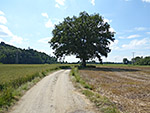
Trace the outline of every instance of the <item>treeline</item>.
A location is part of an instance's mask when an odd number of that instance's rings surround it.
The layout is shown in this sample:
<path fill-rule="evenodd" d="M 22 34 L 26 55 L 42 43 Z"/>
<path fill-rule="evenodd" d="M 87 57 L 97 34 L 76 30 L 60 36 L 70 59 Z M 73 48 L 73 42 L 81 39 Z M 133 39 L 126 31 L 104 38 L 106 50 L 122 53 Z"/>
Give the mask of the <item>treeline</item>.
<path fill-rule="evenodd" d="M 7 64 L 42 64 L 49 63 L 47 64 L 57 63 L 57 59 L 55 57 L 51 57 L 48 55 L 44 53 L 40 52 L 37 51 L 29 48 L 30 49 L 23 49 L 17 48 L 13 46 L 6 44 L 3 42 L 1 42 L 0 45 L 0 63 Z"/>
<path fill-rule="evenodd" d="M 123 63 L 125 64 L 129 64 L 142 65 L 150 65 L 150 56 L 144 57 L 140 57 L 138 56 L 134 58 L 130 61 L 126 58 L 123 59 Z"/>
<path fill-rule="evenodd" d="M 141 57 L 137 56 L 139 57 L 134 57 L 136 58 L 132 59 L 132 62 L 134 62 L 134 64 L 139 65 L 150 65 L 150 56 L 144 57 L 145 58 Z"/>

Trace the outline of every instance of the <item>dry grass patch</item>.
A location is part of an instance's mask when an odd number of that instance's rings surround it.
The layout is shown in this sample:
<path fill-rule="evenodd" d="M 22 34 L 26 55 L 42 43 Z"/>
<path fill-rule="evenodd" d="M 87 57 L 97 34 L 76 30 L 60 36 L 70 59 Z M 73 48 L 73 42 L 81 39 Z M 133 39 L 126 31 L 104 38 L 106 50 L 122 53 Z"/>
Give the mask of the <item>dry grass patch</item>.
<path fill-rule="evenodd" d="M 104 95 L 113 101 L 122 112 L 133 113 L 150 113 L 150 67 L 134 66 L 107 66 L 103 65 L 105 66 L 100 66 L 94 69 L 94 68 L 87 69 L 83 69 L 79 71 L 81 76 L 86 82 L 90 84 L 94 87 L 94 91 L 98 92 L 99 94 Z"/>

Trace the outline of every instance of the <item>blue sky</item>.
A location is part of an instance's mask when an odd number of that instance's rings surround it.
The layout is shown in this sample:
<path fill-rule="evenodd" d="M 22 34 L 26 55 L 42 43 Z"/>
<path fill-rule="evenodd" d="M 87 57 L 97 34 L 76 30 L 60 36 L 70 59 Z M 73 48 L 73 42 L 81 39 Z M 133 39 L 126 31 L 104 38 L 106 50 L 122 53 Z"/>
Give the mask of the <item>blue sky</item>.
<path fill-rule="evenodd" d="M 28 48 L 28 47 L 53 55 L 53 50 L 49 47 L 48 41 L 53 37 L 51 32 L 54 28 L 54 24 L 58 24 L 58 23 L 63 21 L 64 18 L 68 16 L 72 17 L 73 15 L 78 16 L 80 12 L 85 11 L 91 14 L 98 13 L 104 17 L 104 20 L 108 22 L 111 26 L 111 30 L 116 32 L 115 37 L 116 40 L 112 43 L 111 42 L 110 48 L 113 50 L 109 53 L 107 58 L 103 58 L 104 61 L 114 61 L 121 62 L 124 57 L 128 58 L 130 60 L 132 57 L 132 52 L 135 52 L 135 56 L 150 56 L 150 0 L 0 0 L 0 42 L 3 41 L 9 44 L 22 48 Z M 64 59 L 70 62 L 78 61 L 80 59 L 76 59 L 72 56 L 69 56 Z"/>

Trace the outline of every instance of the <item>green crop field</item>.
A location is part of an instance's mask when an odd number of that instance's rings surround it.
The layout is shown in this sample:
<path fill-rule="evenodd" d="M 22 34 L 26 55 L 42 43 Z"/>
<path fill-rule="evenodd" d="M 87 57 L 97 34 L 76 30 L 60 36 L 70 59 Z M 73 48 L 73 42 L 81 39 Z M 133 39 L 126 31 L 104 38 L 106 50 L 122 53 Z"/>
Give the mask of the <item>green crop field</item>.
<path fill-rule="evenodd" d="M 37 65 L 23 65 L 17 64 L 19 65 L 12 64 L 14 65 L 1 64 L 0 67 L 0 84 L 8 83 L 9 82 L 15 80 L 19 78 L 29 76 L 27 75 L 32 75 L 36 73 L 39 73 L 53 69 L 57 67 L 59 66 L 54 64 L 52 65 L 47 65 L 49 64 L 41 65 L 43 64 Z"/>
<path fill-rule="evenodd" d="M 19 93 L 18 91 L 16 95 L 16 90 L 21 86 L 30 82 L 36 78 L 40 78 L 39 79 L 45 76 L 49 72 L 59 69 L 62 65 L 58 64 L 40 64 L 36 65 L 18 64 L 0 64 L 0 112 L 2 112 L 3 108 L 11 105 L 12 101 L 14 101 L 16 96 L 20 95 L 20 91 Z"/>

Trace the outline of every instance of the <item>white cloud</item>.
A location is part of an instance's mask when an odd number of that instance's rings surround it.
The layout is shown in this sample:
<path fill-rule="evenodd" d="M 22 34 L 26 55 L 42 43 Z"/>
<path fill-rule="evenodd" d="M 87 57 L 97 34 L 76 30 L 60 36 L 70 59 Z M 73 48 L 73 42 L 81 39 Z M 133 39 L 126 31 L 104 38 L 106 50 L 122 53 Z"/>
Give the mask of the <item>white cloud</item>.
<path fill-rule="evenodd" d="M 146 44 L 149 42 L 147 38 L 143 38 L 145 39 L 137 40 L 133 40 L 128 44 L 126 44 L 122 45 L 122 48 L 125 49 L 136 49 L 146 47 Z"/>
<path fill-rule="evenodd" d="M 4 12 L 0 11 L 0 15 L 4 15 Z"/>
<path fill-rule="evenodd" d="M 91 0 L 92 5 L 94 6 L 95 4 L 95 0 Z"/>
<path fill-rule="evenodd" d="M 136 38 L 140 37 L 140 35 L 131 35 L 127 37 L 129 39 Z"/>
<path fill-rule="evenodd" d="M 4 25 L 0 25 L 0 37 L 5 38 L 10 37 L 11 38 L 9 42 L 7 43 L 11 44 L 15 43 L 20 44 L 22 44 L 23 40 L 23 38 L 19 36 L 13 34 L 8 28 L 8 27 Z M 0 23 L 5 24 L 7 23 L 7 19 L 3 16 L 0 16 Z M 1 10 L 0 13 L 1 15 L 5 15 L 4 14 Z M 1 39 L 1 41 L 5 41 L 3 40 Z"/>
<path fill-rule="evenodd" d="M 127 37 L 120 36 L 119 38 L 122 39 L 131 39 L 140 37 L 140 35 L 134 34 L 136 35 L 131 35 Z"/>
<path fill-rule="evenodd" d="M 121 36 L 117 38 L 121 39 L 125 39 L 125 37 Z"/>
<path fill-rule="evenodd" d="M 112 32 L 115 32 L 114 28 L 110 27 L 110 29 L 108 29 Z"/>
<path fill-rule="evenodd" d="M 3 16 L 0 16 L 0 23 L 2 24 L 6 24 L 7 23 L 7 19 Z M 0 15 L 4 15 L 4 12 L 0 11 Z"/>
<path fill-rule="evenodd" d="M 40 14 L 44 17 L 48 18 L 48 14 L 46 13 L 45 13 Z"/>
<path fill-rule="evenodd" d="M 50 41 L 52 37 L 45 37 L 47 38 L 43 38 L 37 41 L 40 43 L 47 44 L 48 44 L 48 41 Z"/>
<path fill-rule="evenodd" d="M 105 18 L 104 21 L 104 22 L 111 23 L 113 21 Z"/>
<path fill-rule="evenodd" d="M 59 5 L 64 6 L 65 4 L 65 2 L 64 4 L 65 0 L 55 0 L 55 2 Z"/>
<path fill-rule="evenodd" d="M 145 2 L 150 3 L 150 0 L 142 0 L 142 2 Z"/>
<path fill-rule="evenodd" d="M 150 29 L 147 27 L 137 27 L 133 28 L 129 30 L 124 30 L 120 32 L 119 33 L 120 34 L 125 34 L 139 31 L 141 31 L 139 32 L 145 31 Z M 117 34 L 118 34 L 118 33 L 117 33 Z"/>
<path fill-rule="evenodd" d="M 57 8 L 59 8 L 61 7 L 57 4 L 55 4 L 56 9 Z"/>
<path fill-rule="evenodd" d="M 23 38 L 16 35 L 13 35 L 11 41 L 10 39 L 10 43 L 11 43 L 14 44 L 12 43 L 22 44 L 23 40 Z"/>
<path fill-rule="evenodd" d="M 146 32 L 146 34 L 150 35 L 150 32 Z"/>
<path fill-rule="evenodd" d="M 42 16 L 47 18 L 47 22 L 45 22 L 45 27 L 48 28 L 53 28 L 54 26 L 54 25 L 49 17 L 47 13 L 41 13 Z"/>
<path fill-rule="evenodd" d="M 56 8 L 60 8 L 60 6 L 64 6 L 65 5 L 65 1 L 67 0 L 55 0 L 56 4 L 55 5 Z"/>
<path fill-rule="evenodd" d="M 0 16 L 0 23 L 5 24 L 7 23 L 7 19 L 3 16 Z"/>
<path fill-rule="evenodd" d="M 110 49 L 115 50 L 119 50 L 119 47 L 117 46 L 119 42 L 119 40 L 115 40 L 114 42 L 111 42 L 110 47 Z"/>
<path fill-rule="evenodd" d="M 144 27 L 136 27 L 135 30 L 138 31 L 143 31 L 147 29 Z"/>
<path fill-rule="evenodd" d="M 3 25 L 0 25 L 0 37 L 9 37 L 13 36 L 12 32 L 8 29 L 9 28 Z"/>
<path fill-rule="evenodd" d="M 0 26 L 0 37 L 6 37 L 4 38 L 9 37 L 11 37 L 11 39 L 9 43 L 14 44 L 12 43 L 22 44 L 23 40 L 23 38 L 13 34 L 8 28 L 7 26 L 1 25 Z"/>
<path fill-rule="evenodd" d="M 54 27 L 54 26 L 51 20 L 50 19 L 45 23 L 45 27 L 50 28 Z"/>

